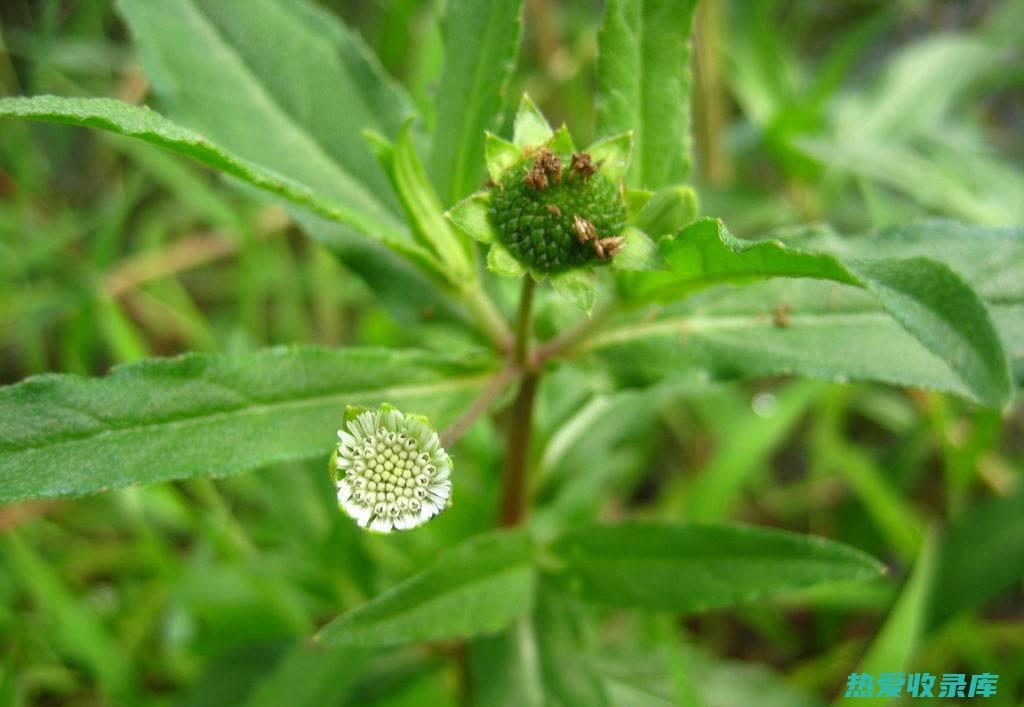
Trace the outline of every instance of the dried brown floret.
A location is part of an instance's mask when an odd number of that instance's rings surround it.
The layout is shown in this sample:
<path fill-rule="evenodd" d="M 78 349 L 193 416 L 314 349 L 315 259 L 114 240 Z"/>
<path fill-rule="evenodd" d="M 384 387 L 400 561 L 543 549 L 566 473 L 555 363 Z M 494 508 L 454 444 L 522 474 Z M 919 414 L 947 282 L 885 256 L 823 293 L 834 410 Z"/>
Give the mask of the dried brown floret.
<path fill-rule="evenodd" d="M 556 205 L 552 204 L 548 204 L 545 208 L 548 213 L 556 217 L 561 217 L 561 212 L 560 208 Z"/>
<path fill-rule="evenodd" d="M 579 152 L 572 155 L 570 169 L 570 178 L 574 176 L 579 176 L 585 180 L 591 176 L 597 171 L 597 167 L 593 164 L 592 159 L 590 154 L 586 152 Z"/>
<path fill-rule="evenodd" d="M 573 229 L 579 242 L 584 243 L 590 241 L 598 241 L 598 235 L 592 222 L 577 215 L 573 216 Z"/>

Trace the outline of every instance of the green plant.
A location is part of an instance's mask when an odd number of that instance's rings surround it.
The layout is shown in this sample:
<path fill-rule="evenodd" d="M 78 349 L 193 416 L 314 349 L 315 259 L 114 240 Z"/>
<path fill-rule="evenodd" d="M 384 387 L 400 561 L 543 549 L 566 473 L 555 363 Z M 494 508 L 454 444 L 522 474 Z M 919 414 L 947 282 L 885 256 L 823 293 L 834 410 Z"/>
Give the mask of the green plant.
<path fill-rule="evenodd" d="M 633 608 L 633 663 L 648 638 L 674 659 L 684 650 L 650 610 L 682 614 L 755 602 L 880 574 L 879 562 L 843 544 L 775 530 L 672 522 L 668 517 L 609 525 L 597 521 L 604 459 L 564 480 L 531 476 L 533 438 L 564 432 L 557 399 L 587 385 L 607 396 L 611 429 L 589 429 L 587 419 L 571 421 L 598 439 L 629 427 L 619 409 L 643 419 L 665 396 L 720 381 L 788 375 L 839 381 L 872 381 L 949 392 L 997 410 L 1012 401 L 1020 350 L 1024 229 L 988 229 L 938 220 L 845 239 L 826 227 L 792 229 L 755 242 L 734 237 L 719 219 L 697 217 L 697 196 L 689 185 L 689 38 L 694 2 L 609 1 L 600 34 L 597 144 L 578 153 L 565 127 L 554 131 L 528 97 L 520 102 L 509 140 L 497 137 L 520 32 L 522 7 L 516 2 L 452 2 L 445 23 L 445 64 L 427 120 L 403 87 L 388 78 L 359 38 L 331 15 L 304 3 L 263 0 L 250 3 L 121 1 L 147 71 L 173 122 L 151 110 L 107 99 L 41 97 L 0 99 L 0 114 L 102 129 L 161 146 L 226 174 L 242 189 L 282 205 L 310 237 L 333 251 L 418 338 L 420 349 L 291 347 L 236 354 L 194 354 L 127 365 L 98 380 L 46 374 L 0 390 L 0 501 L 87 495 L 137 484 L 228 476 L 280 462 L 329 456 L 347 406 L 388 406 L 429 417 L 456 466 L 450 476 L 454 504 L 492 503 L 478 512 L 499 530 L 450 531 L 435 543 L 443 555 L 317 630 L 323 653 L 297 656 L 281 668 L 281 682 L 316 664 L 330 679 L 339 661 L 357 669 L 373 649 L 423 641 L 459 641 L 468 654 L 462 661 L 481 704 L 607 704 L 616 682 L 598 663 L 574 655 L 608 608 Z M 892 621 L 924 623 L 920 584 L 936 562 L 929 544 Z M 478 469 L 500 468 L 500 499 L 459 495 L 464 456 Z M 466 442 L 468 432 L 502 409 L 498 459 Z M 121 670 L 105 670 L 100 680 L 118 699 L 135 700 L 139 686 Z M 901 653 L 881 636 L 867 663 L 887 668 L 880 655 Z M 897 528 L 898 545 L 912 558 L 923 540 Z M 558 168 L 541 168 L 545 188 L 533 176 L 544 149 L 559 160 Z M 686 681 L 675 680 L 670 701 L 689 703 Z M 35 567 L 31 554 L 15 544 L 12 554 L 24 567 Z M 584 153 L 598 169 L 592 176 L 572 166 Z M 706 488 L 709 510 L 725 493 Z M 508 286 L 510 276 L 520 279 L 518 300 Z M 484 269 L 477 241 L 490 244 Z M 822 432 L 824 440 L 843 453 L 842 443 Z"/>

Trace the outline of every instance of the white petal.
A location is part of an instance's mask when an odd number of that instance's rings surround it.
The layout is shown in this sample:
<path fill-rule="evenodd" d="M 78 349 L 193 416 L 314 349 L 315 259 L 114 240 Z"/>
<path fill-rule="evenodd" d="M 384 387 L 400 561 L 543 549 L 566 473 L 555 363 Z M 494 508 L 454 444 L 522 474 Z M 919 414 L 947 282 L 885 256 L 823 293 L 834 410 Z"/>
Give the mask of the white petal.
<path fill-rule="evenodd" d="M 339 430 L 338 433 L 342 445 L 351 449 L 358 446 L 358 442 L 356 438 L 351 434 L 343 430 Z"/>
<path fill-rule="evenodd" d="M 338 491 L 337 496 L 339 501 L 346 501 L 353 495 L 353 489 L 346 481 L 342 480 L 337 483 Z"/>
<path fill-rule="evenodd" d="M 370 529 L 380 532 L 386 533 L 390 532 L 393 528 L 391 520 L 383 516 L 377 516 L 370 525 Z"/>

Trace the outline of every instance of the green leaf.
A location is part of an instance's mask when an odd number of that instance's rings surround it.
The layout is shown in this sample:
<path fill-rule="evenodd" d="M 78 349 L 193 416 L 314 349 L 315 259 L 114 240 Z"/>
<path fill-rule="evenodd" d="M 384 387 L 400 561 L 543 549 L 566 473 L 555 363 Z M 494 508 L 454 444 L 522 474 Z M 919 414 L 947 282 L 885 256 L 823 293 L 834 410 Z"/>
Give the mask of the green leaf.
<path fill-rule="evenodd" d="M 552 285 L 556 292 L 569 301 L 575 306 L 589 315 L 592 311 L 596 298 L 595 278 L 594 273 L 583 269 L 576 269 L 552 275 L 550 279 Z"/>
<path fill-rule="evenodd" d="M 449 1 L 442 29 L 445 42 L 444 68 L 435 98 L 437 128 L 434 134 L 429 163 L 438 191 L 449 205 L 479 188 L 484 166 L 484 145 L 481 139 L 485 130 L 497 129 L 504 107 L 505 91 L 517 57 L 522 27 L 522 0 L 484 0 L 480 2 Z"/>
<path fill-rule="evenodd" d="M 689 612 L 753 601 L 826 582 L 873 578 L 884 570 L 872 557 L 840 543 L 783 531 L 749 527 L 672 525 L 652 523 L 628 523 L 614 526 L 589 526 L 565 534 L 552 549 L 563 564 L 554 579 L 582 598 L 602 604 Z"/>
<path fill-rule="evenodd" d="M 857 672 L 874 674 L 906 671 L 909 667 L 925 636 L 930 597 L 933 593 L 937 550 L 937 535 L 934 531 L 929 533 L 924 542 L 911 574 L 883 626 L 859 664 Z M 889 701 L 884 699 L 873 700 L 847 699 L 840 704 L 883 704 Z"/>
<path fill-rule="evenodd" d="M 589 707 L 602 707 L 609 704 L 599 676 L 590 664 L 581 635 L 582 618 L 576 608 L 565 598 L 542 586 L 538 588 L 536 607 L 530 615 L 522 617 L 500 634 L 476 639 L 469 646 L 469 668 L 473 679 L 475 703 L 492 707 L 546 707 L 550 705 L 585 705 Z"/>
<path fill-rule="evenodd" d="M 632 130 L 634 134 L 633 158 L 628 171 L 627 184 L 653 190 L 684 181 L 690 166 L 689 107 L 689 37 L 696 0 L 608 0 L 599 36 L 598 75 L 598 135 L 612 135 Z"/>
<path fill-rule="evenodd" d="M 692 222 L 697 217 L 697 195 L 691 187 L 673 186 L 656 193 L 645 203 L 644 208 L 631 220 L 633 225 L 656 239 L 675 233 Z"/>
<path fill-rule="evenodd" d="M 583 343 L 577 351 L 598 357 L 622 386 L 648 386 L 670 381 L 700 383 L 796 374 L 836 382 L 860 380 L 951 392 L 970 398 L 971 394 L 960 377 L 889 317 L 869 294 L 857 288 L 816 281 L 776 280 L 752 284 L 743 288 L 719 287 L 693 296 L 653 314 L 646 312 L 623 317 Z M 1024 306 L 1013 303 L 988 305 L 1004 338 L 1020 337 L 1024 321 Z M 1018 366 L 1024 366 L 1024 346 L 1016 346 Z"/>
<path fill-rule="evenodd" d="M 1024 578 L 1024 491 L 1018 490 L 1012 496 L 984 501 L 971 509 L 948 528 L 942 541 L 935 580 L 936 591 L 932 599 L 929 616 L 929 625 L 935 627 L 965 610 L 980 608 L 985 603 Z"/>
<path fill-rule="evenodd" d="M 602 174 L 617 183 L 624 177 L 630 163 L 632 148 L 632 131 L 628 131 L 619 135 L 602 140 L 591 145 L 586 151 L 590 154 L 594 164 L 598 165 Z"/>
<path fill-rule="evenodd" d="M 500 630 L 530 609 L 533 591 L 532 546 L 527 536 L 521 532 L 498 531 L 487 535 L 479 536 L 445 553 L 430 567 L 328 624 L 318 635 L 318 639 L 329 645 L 391 645 L 415 641 L 440 640 L 471 637 Z"/>
<path fill-rule="evenodd" d="M 972 398 L 992 406 L 1004 404 L 1013 393 L 1006 354 L 989 312 L 967 283 L 943 263 L 923 257 L 895 259 L 845 257 L 790 247 L 779 241 L 744 241 L 733 237 L 719 220 L 703 219 L 684 229 L 677 237 L 662 239 L 660 247 L 670 271 L 622 275 L 619 284 L 634 301 L 669 299 L 721 282 L 747 282 L 770 277 L 818 278 L 865 288 L 887 312 L 961 379 Z"/>
<path fill-rule="evenodd" d="M 372 131 L 366 131 L 365 136 L 389 177 L 418 240 L 431 250 L 444 265 L 443 271 L 449 282 L 457 286 L 465 286 L 476 281 L 476 272 L 471 260 L 472 252 L 468 247 L 468 242 L 453 232 L 443 214 L 441 203 L 428 179 L 413 145 L 411 134 L 412 122 L 410 119 L 401 129 L 394 145 Z"/>
<path fill-rule="evenodd" d="M 328 647 L 315 645 L 303 640 L 287 651 L 276 666 L 255 684 L 244 703 L 245 707 L 275 707 L 286 704 L 292 707 L 319 707 L 326 704 L 338 704 L 348 694 L 353 682 L 364 672 L 368 657 L 366 650 L 344 646 Z"/>
<path fill-rule="evenodd" d="M 485 135 L 485 158 L 489 177 L 495 183 L 499 182 L 506 170 L 518 162 L 522 158 L 521 149 L 514 144 L 503 139 L 488 131 Z"/>
<path fill-rule="evenodd" d="M 307 348 L 280 348 L 238 355 L 190 355 L 123 366 L 101 380 L 62 375 L 39 376 L 0 390 L 0 502 L 96 493 L 128 485 L 204 476 L 223 477 L 277 462 L 329 454 L 346 404 L 378 405 L 389 401 L 407 411 L 426 414 L 440 427 L 453 419 L 478 393 L 488 376 L 481 366 L 423 353 L 367 349 L 330 350 Z"/>
<path fill-rule="evenodd" d="M 626 239 L 623 249 L 615 257 L 612 262 L 612 267 L 617 270 L 634 271 L 648 271 L 663 270 L 666 266 L 654 241 L 644 232 L 632 226 L 627 226 L 622 234 Z"/>
<path fill-rule="evenodd" d="M 366 128 L 392 139 L 415 108 L 403 89 L 386 75 L 365 44 L 333 15 L 304 0 L 254 0 L 244 3 L 181 0 L 153 3 L 143 0 L 124 0 L 118 4 L 133 33 L 146 73 L 173 118 L 224 146 L 234 154 L 298 182 L 356 212 L 362 212 L 374 224 L 354 223 L 355 228 L 372 237 L 378 227 L 414 245 L 399 218 L 399 207 L 361 134 Z"/>
<path fill-rule="evenodd" d="M 514 137 L 513 142 L 519 148 L 544 144 L 553 137 L 554 133 L 543 114 L 528 95 L 524 93 L 518 108 L 514 123 L 513 133 Z"/>
<path fill-rule="evenodd" d="M 451 208 L 446 215 L 458 228 L 477 241 L 487 244 L 495 242 L 496 234 L 489 218 L 490 192 L 480 192 L 464 199 Z"/>
<path fill-rule="evenodd" d="M 495 242 L 491 246 L 488 252 L 486 264 L 488 269 L 496 274 L 507 277 L 518 277 L 524 274 L 526 270 L 522 263 L 502 244 Z"/>
<path fill-rule="evenodd" d="M 41 96 L 32 98 L 0 98 L 0 116 L 11 116 L 105 130 L 139 139 L 183 155 L 261 189 L 305 207 L 326 218 L 348 224 L 385 241 L 395 241 L 413 246 L 392 216 L 382 212 L 374 213 L 360 207 L 352 207 L 353 199 L 316 190 L 309 185 L 289 178 L 234 154 L 203 136 L 177 125 L 151 110 L 105 98 L 67 98 L 51 96 Z"/>

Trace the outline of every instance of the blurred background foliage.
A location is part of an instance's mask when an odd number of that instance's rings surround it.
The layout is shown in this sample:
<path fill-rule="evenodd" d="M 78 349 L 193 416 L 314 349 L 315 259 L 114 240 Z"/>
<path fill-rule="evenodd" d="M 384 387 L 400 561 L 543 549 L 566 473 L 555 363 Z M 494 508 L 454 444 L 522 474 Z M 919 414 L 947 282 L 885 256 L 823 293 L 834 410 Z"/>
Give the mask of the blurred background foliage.
<path fill-rule="evenodd" d="M 534 478 L 539 528 L 548 514 L 615 517 L 626 508 L 650 516 L 737 520 L 832 536 L 884 558 L 895 571 L 882 583 L 804 595 L 799 601 L 697 616 L 680 627 L 654 616 L 636 619 L 659 655 L 676 635 L 674 685 L 638 680 L 627 666 L 650 659 L 620 623 L 598 636 L 552 626 L 553 640 L 570 640 L 599 667 L 620 703 L 663 705 L 682 693 L 714 705 L 822 703 L 855 668 L 1000 673 L 1000 705 L 1024 696 L 1024 413 L 989 411 L 943 395 L 873 386 L 784 381 L 663 391 L 656 402 L 636 392 L 606 394 L 582 373 L 562 370 L 542 390 Z M 366 537 L 336 510 L 327 475 L 320 465 L 282 465 L 220 482 L 197 480 L 123 491 L 85 500 L 35 502 L 0 508 L 0 705 L 102 705 L 107 694 L 121 702 L 194 705 L 268 704 L 448 705 L 473 673 L 442 645 L 371 656 L 348 648 L 317 652 L 303 642 L 325 619 L 412 572 L 444 545 L 493 525 L 500 445 L 492 425 L 484 421 L 463 442 L 457 507 L 414 535 Z M 701 0 L 696 21 L 693 143 L 702 213 L 722 217 L 737 235 L 750 237 L 787 225 L 828 221 L 849 233 L 936 215 L 989 226 L 1024 223 L 1024 1 L 854 0 Z M 0 383 L 52 370 L 97 375 L 124 361 L 188 351 L 236 351 L 289 342 L 402 346 L 412 340 L 409 328 L 394 321 L 366 286 L 323 249 L 300 235 L 285 215 L 178 158 L 97 132 L 5 120 L 0 133 Z M 0 4 L 0 90 L 4 94 L 112 95 L 135 103 L 149 100 L 149 90 L 123 24 L 109 0 L 6 0 Z M 601 3 L 528 1 L 524 43 L 510 95 L 528 90 L 554 122 L 566 120 L 582 145 L 594 138 L 594 68 Z M 367 39 L 389 71 L 407 85 L 430 123 L 428 96 L 441 68 L 440 0 L 324 1 Z M 575 609 L 543 607 L 568 621 Z"/>

